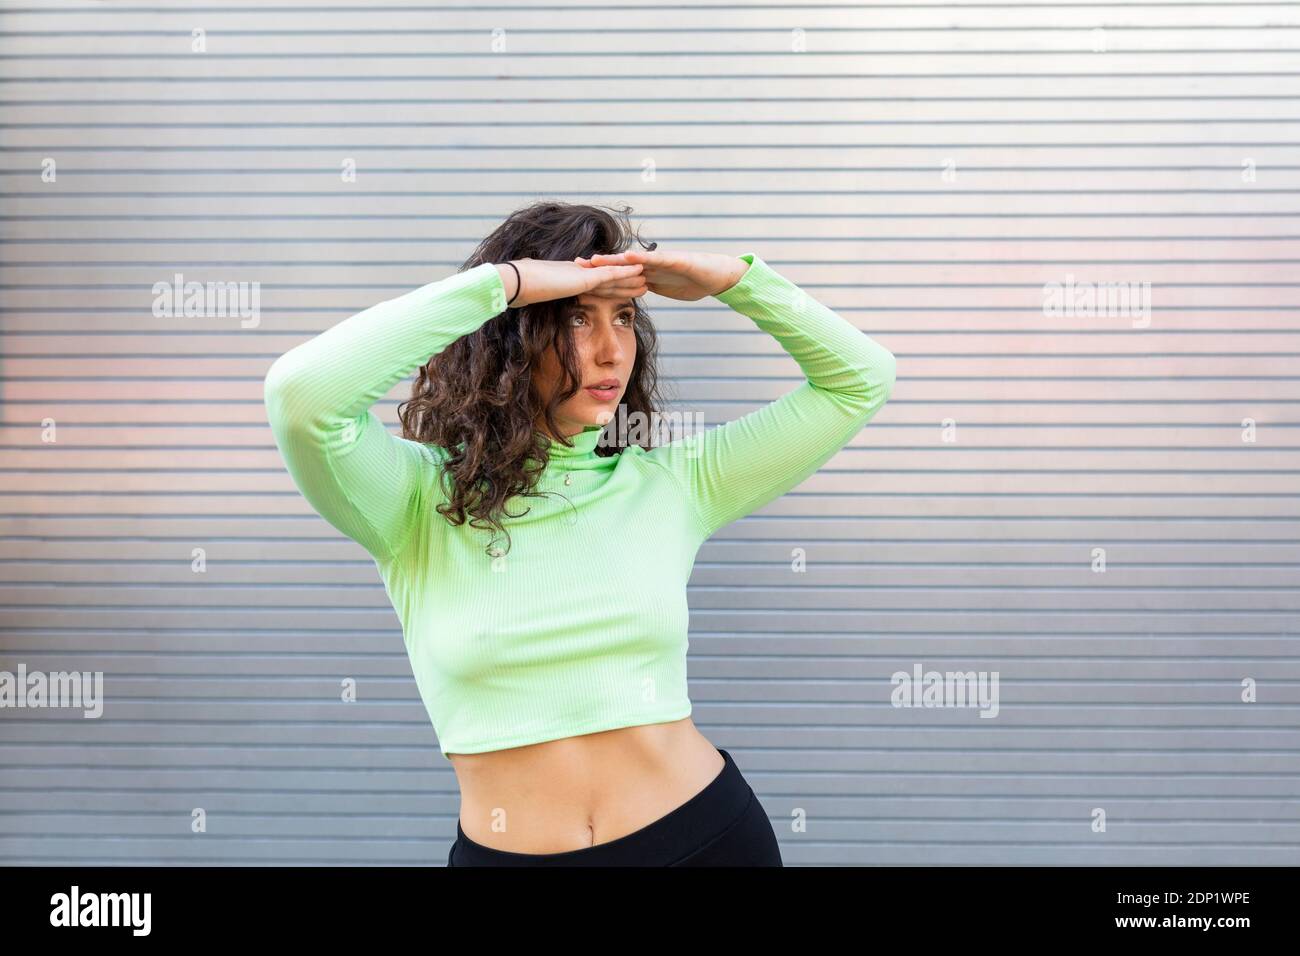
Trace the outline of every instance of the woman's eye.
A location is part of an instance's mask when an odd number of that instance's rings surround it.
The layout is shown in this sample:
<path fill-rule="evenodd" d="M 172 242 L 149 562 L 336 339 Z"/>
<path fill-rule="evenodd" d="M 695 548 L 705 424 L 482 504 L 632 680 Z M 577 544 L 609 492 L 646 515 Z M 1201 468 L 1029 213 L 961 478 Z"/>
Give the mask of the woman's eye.
<path fill-rule="evenodd" d="M 633 327 L 635 322 L 635 316 L 629 313 L 625 313 L 617 317 L 629 327 Z M 585 322 L 585 316 L 581 313 L 573 313 L 570 317 L 570 321 L 578 321 Z"/>

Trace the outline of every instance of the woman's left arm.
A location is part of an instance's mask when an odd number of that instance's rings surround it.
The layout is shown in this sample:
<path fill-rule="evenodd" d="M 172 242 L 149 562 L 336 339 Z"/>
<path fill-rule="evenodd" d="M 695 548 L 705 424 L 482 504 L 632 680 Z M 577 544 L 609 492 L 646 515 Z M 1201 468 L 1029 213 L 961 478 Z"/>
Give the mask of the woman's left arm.
<path fill-rule="evenodd" d="M 749 264 L 738 282 L 713 297 L 754 321 L 759 328 L 773 336 L 798 364 L 807 379 L 798 388 L 745 416 L 646 452 L 646 457 L 668 469 L 686 494 L 704 538 L 796 487 L 828 461 L 858 433 L 888 399 L 895 381 L 895 356 L 842 317 L 811 297 L 752 253 L 739 257 Z"/>

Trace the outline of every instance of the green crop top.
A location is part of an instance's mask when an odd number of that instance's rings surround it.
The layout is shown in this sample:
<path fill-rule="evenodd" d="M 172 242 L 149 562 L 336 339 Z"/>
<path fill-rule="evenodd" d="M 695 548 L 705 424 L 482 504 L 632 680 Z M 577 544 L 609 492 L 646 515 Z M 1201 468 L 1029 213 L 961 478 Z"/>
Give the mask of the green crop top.
<path fill-rule="evenodd" d="M 506 310 L 506 291 L 495 264 L 481 264 L 372 306 L 288 351 L 272 364 L 265 379 L 265 404 L 274 439 L 298 489 L 322 518 L 370 552 L 401 624 L 413 675 L 444 754 L 486 752 L 630 726 L 680 720 L 692 712 L 687 683 L 688 620 L 687 585 L 698 549 L 711 534 L 798 486 L 852 439 L 886 401 L 895 380 L 894 355 L 751 254 L 745 274 L 716 298 L 774 337 L 801 368 L 808 381 L 750 414 L 648 450 L 633 445 L 608 458 L 595 453 L 604 429 L 593 425 L 572 438 L 573 448 L 555 442 L 536 490 L 558 494 L 524 500 L 529 513 L 504 520 L 512 539 L 505 555 L 489 556 L 490 530 L 451 525 L 433 509 L 445 499 L 437 473 L 446 450 L 397 437 L 369 409 L 398 383 L 456 340 Z"/>

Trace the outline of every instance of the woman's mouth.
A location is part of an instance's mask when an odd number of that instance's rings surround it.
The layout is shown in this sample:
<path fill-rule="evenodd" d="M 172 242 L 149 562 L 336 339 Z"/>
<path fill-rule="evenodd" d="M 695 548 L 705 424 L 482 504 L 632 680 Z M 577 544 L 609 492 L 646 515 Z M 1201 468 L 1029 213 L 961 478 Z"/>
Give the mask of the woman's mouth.
<path fill-rule="evenodd" d="M 616 398 L 619 390 L 617 385 L 612 385 L 605 387 L 586 387 L 587 393 L 599 401 L 610 401 Z"/>

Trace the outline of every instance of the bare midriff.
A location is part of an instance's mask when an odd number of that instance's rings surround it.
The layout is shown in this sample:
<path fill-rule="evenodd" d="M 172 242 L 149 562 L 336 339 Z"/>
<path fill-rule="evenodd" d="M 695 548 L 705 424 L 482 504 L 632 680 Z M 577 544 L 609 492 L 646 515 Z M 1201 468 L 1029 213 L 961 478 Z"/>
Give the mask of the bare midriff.
<path fill-rule="evenodd" d="M 626 836 L 670 813 L 707 787 L 725 767 L 723 757 L 687 717 L 673 722 L 627 727 L 486 753 L 447 755 L 456 772 L 461 792 L 460 825 L 468 839 L 490 848 L 519 853 L 559 853 L 585 848 Z"/>

